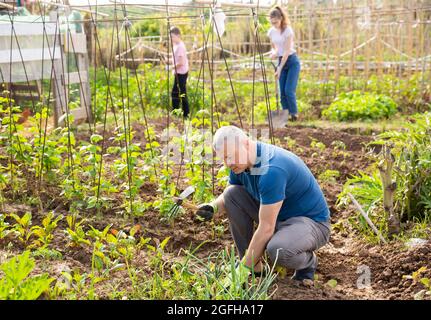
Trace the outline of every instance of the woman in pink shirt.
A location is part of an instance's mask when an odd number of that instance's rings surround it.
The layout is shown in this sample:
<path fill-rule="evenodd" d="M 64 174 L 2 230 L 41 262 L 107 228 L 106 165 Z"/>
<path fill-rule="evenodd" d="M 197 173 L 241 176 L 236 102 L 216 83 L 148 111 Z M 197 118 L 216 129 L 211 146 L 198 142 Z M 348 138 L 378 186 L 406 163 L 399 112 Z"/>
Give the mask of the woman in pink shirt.
<path fill-rule="evenodd" d="M 187 97 L 186 84 L 188 75 L 189 67 L 186 48 L 181 38 L 181 33 L 178 27 L 172 27 L 170 30 L 170 35 L 172 40 L 173 46 L 173 58 L 171 62 L 174 66 L 173 69 L 173 73 L 175 77 L 171 95 L 173 108 L 176 109 L 180 107 L 180 103 L 182 104 L 183 116 L 186 118 L 189 114 L 189 106 Z"/>

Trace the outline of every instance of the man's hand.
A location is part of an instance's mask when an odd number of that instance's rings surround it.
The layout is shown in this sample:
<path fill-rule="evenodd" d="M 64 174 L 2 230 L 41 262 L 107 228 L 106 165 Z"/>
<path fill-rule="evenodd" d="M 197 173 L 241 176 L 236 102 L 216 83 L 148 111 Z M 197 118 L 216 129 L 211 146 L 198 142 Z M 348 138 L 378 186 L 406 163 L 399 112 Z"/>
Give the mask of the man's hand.
<path fill-rule="evenodd" d="M 214 214 L 217 210 L 215 205 L 212 203 L 206 203 L 199 206 L 197 212 L 196 210 L 196 214 L 201 220 L 206 221 L 210 220 L 212 219 Z"/>

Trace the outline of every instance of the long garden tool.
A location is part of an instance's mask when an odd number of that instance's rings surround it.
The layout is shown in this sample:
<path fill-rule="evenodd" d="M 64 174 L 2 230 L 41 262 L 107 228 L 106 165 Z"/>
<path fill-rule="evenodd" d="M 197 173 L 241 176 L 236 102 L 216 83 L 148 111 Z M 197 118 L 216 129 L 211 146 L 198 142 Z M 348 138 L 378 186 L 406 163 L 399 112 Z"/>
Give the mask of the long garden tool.
<path fill-rule="evenodd" d="M 279 102 L 280 102 L 279 97 L 280 92 L 279 89 L 279 79 L 276 78 L 275 81 L 276 103 L 276 110 L 272 111 L 270 111 L 273 125 L 274 128 L 282 128 L 286 125 L 288 118 L 288 111 L 283 109 L 280 110 L 280 107 Z M 277 68 L 277 64 L 275 63 L 271 59 L 271 63 L 274 68 L 274 72 L 276 72 Z"/>
<path fill-rule="evenodd" d="M 186 201 L 184 200 L 187 198 L 192 195 L 195 191 L 195 189 L 193 186 L 189 186 L 176 198 L 175 199 L 175 203 L 170 210 L 169 209 L 168 216 L 169 218 L 174 217 L 178 214 L 179 211 L 181 206 L 194 210 L 197 210 L 198 208 L 197 206 L 193 204 Z"/>

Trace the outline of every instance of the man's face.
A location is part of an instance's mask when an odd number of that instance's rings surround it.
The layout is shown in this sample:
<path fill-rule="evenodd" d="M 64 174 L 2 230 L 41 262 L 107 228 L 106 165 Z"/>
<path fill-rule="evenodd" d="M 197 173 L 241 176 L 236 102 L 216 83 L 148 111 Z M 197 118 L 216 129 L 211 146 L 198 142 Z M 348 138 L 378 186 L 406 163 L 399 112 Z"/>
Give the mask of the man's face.
<path fill-rule="evenodd" d="M 249 155 L 249 144 L 248 140 L 240 141 L 237 140 L 235 141 L 224 142 L 224 149 L 221 153 L 221 150 L 216 153 L 223 160 L 225 165 L 229 168 L 236 174 L 238 174 L 246 170 L 250 166 Z"/>

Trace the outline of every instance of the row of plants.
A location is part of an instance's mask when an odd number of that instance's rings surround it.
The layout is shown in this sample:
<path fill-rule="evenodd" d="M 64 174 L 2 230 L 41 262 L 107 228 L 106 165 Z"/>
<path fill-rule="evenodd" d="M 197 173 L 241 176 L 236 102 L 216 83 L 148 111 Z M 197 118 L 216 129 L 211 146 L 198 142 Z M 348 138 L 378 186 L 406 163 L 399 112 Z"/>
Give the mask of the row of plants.
<path fill-rule="evenodd" d="M 332 121 L 343 121 L 366 120 L 375 120 L 384 118 L 388 118 L 397 112 L 397 105 L 391 98 L 386 96 L 368 93 L 363 93 L 359 91 L 352 91 L 350 92 L 342 93 L 332 102 L 330 106 L 322 111 L 322 116 Z"/>
<path fill-rule="evenodd" d="M 341 76 L 337 79 L 333 74 L 324 82 L 311 76 L 303 74 L 298 85 L 297 95 L 300 112 L 306 112 L 306 119 L 319 117 L 319 113 L 314 110 L 313 106 L 317 104 L 325 106 L 322 116 L 330 120 L 339 121 L 364 120 L 372 120 L 384 117 L 391 117 L 398 110 L 403 113 L 422 112 L 430 109 L 431 101 L 431 85 L 425 80 L 428 75 L 424 73 L 417 73 L 408 78 L 400 78 L 390 75 L 377 76 L 373 75 L 366 79 Z M 97 71 L 95 85 L 92 85 L 95 104 L 94 112 L 98 121 L 102 121 L 106 106 L 111 110 L 119 110 L 122 97 L 127 98 L 128 106 L 132 109 L 140 110 L 141 115 L 143 106 L 147 115 L 152 116 L 160 115 L 160 109 L 166 109 L 170 104 L 170 91 L 173 84 L 173 75 L 170 76 L 170 85 L 167 84 L 167 71 L 149 64 L 139 66 L 136 76 L 125 68 L 107 71 L 110 80 L 108 89 L 105 73 L 100 67 Z M 241 70 L 231 73 L 233 80 L 232 87 L 227 77 L 214 79 L 214 96 L 211 98 L 211 86 L 209 82 L 202 86 L 202 73 L 195 71 L 190 72 L 188 84 L 188 97 L 192 113 L 195 114 L 202 109 L 210 110 L 212 100 L 214 110 L 223 114 L 223 120 L 232 121 L 238 121 L 238 109 L 243 121 L 251 122 L 252 114 L 252 105 L 254 101 L 256 111 L 266 105 L 265 96 L 265 87 L 261 82 L 243 81 L 238 80 L 252 76 L 249 70 Z M 275 109 L 277 105 L 274 85 L 268 84 L 270 108 Z M 266 117 L 255 113 L 254 118 L 266 123 Z M 125 72 L 129 72 L 127 88 L 125 84 Z M 207 83 L 209 79 L 208 70 L 205 70 Z M 259 71 L 256 78 L 261 76 Z M 270 82 L 273 77 L 269 75 Z"/>
<path fill-rule="evenodd" d="M 0 204 L 4 205 L 5 199 L 32 198 L 41 206 L 50 207 L 49 203 L 61 201 L 65 207 L 71 210 L 94 210 L 100 214 L 107 211 L 113 211 L 124 214 L 142 215 L 147 209 L 154 208 L 160 211 L 163 218 L 173 204 L 173 197 L 181 192 L 184 184 L 195 186 L 194 201 L 205 202 L 212 199 L 214 190 L 226 186 L 228 173 L 225 167 L 220 167 L 211 147 L 211 135 L 210 114 L 204 110 L 197 113 L 196 117 L 184 124 L 184 128 L 180 128 L 173 121 L 161 136 L 156 135 L 154 128 L 150 126 L 142 130 L 143 135 L 135 138 L 136 132 L 128 121 L 123 122 L 125 115 L 119 114 L 118 122 L 126 124 L 105 132 L 101 131 L 78 138 L 76 128 L 69 126 L 46 132 L 43 125 L 47 120 L 48 115 L 46 109 L 29 118 L 25 128 L 17 122 L 21 111 L 7 99 L 2 99 L 0 106 L 1 119 L 0 142 L 2 148 L 0 174 Z M 141 197 L 141 188 L 148 183 L 156 186 L 156 199 L 149 201 Z M 74 122 L 71 115 L 68 123 Z M 33 137 L 27 138 L 29 132 Z M 174 216 L 166 220 L 172 221 Z"/>
<path fill-rule="evenodd" d="M 197 252 L 204 243 L 193 249 L 180 251 L 177 258 L 173 260 L 171 255 L 165 249 L 170 239 L 159 240 L 139 236 L 141 229 L 139 224 L 126 231 L 118 230 L 109 225 L 102 230 L 95 228 L 72 214 L 66 216 L 67 227 L 60 227 L 56 224 L 64 218 L 60 215 L 56 216 L 51 212 L 45 218 L 41 226 L 32 226 L 32 216 L 29 212 L 20 217 L 14 214 L 0 214 L 1 242 L 7 241 L 9 250 L 13 250 L 15 241 L 24 245 L 24 252 L 0 264 L 0 299 L 4 300 L 48 299 L 96 299 L 100 298 L 125 299 L 269 299 L 274 291 L 272 285 L 276 275 L 274 268 L 270 268 L 269 264 L 265 265 L 265 276 L 257 278 L 252 274 L 250 278 L 245 279 L 237 278 L 235 270 L 238 262 L 233 248 L 214 253 L 205 258 L 199 258 Z M 49 267 L 44 271 L 51 261 L 65 261 L 64 256 L 72 252 L 83 252 L 90 256 L 89 262 L 73 269 L 66 267 L 56 271 Z M 36 240 L 40 235 L 35 232 L 42 230 L 49 236 L 56 232 L 56 243 L 47 242 L 43 243 Z M 32 240 L 31 243 L 22 238 L 24 228 L 29 236 L 25 238 Z M 65 240 L 61 240 L 59 233 L 66 235 Z M 106 296 L 107 287 L 110 293 Z"/>

